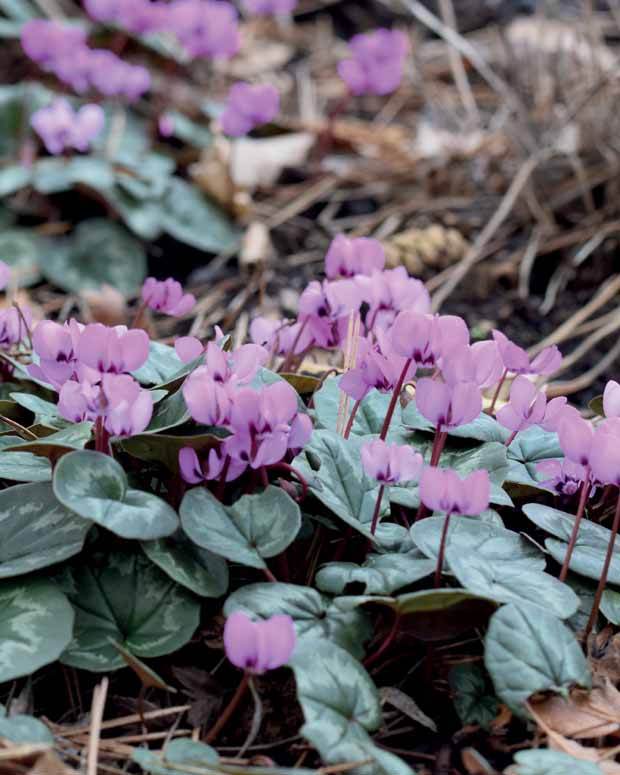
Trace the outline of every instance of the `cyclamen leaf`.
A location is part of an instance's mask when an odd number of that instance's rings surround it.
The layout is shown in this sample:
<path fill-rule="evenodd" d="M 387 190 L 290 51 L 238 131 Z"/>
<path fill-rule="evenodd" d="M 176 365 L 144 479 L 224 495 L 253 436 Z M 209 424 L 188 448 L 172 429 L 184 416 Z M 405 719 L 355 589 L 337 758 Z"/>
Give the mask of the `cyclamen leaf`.
<path fill-rule="evenodd" d="M 54 745 L 54 737 L 47 726 L 42 722 L 32 716 L 19 714 L 10 717 L 4 716 L 0 718 L 0 737 L 17 744 L 22 743 L 39 743 L 49 745 Z"/>
<path fill-rule="evenodd" d="M 485 640 L 485 665 L 492 679 L 498 697 L 518 715 L 526 715 L 524 704 L 532 694 L 543 691 L 552 691 L 566 696 L 573 685 L 589 688 L 590 676 L 587 662 L 579 645 L 573 634 L 560 620 L 535 605 L 509 603 L 493 614 Z"/>
<path fill-rule="evenodd" d="M 448 435 L 457 438 L 471 439 L 483 442 L 505 442 L 510 433 L 492 417 L 482 411 L 477 419 L 470 423 L 448 430 Z M 415 400 L 411 400 L 403 410 L 402 419 L 403 425 L 414 430 L 426 432 L 434 432 L 434 426 L 418 411 Z"/>
<path fill-rule="evenodd" d="M 74 637 L 61 659 L 64 664 L 96 672 L 116 669 L 125 666 L 125 661 L 114 644 L 118 643 L 131 653 L 139 657 L 157 657 L 173 652 L 189 641 L 199 624 L 200 601 L 183 587 L 175 583 L 141 553 L 118 553 L 107 556 L 94 558 L 88 563 L 65 569 L 59 578 L 59 582 L 74 606 L 76 614 Z"/>
<path fill-rule="evenodd" d="M 0 452 L 0 478 L 16 482 L 46 482 L 52 480 L 52 469 L 49 460 L 29 452 Z"/>
<path fill-rule="evenodd" d="M 577 759 L 564 752 L 545 749 L 534 749 L 530 750 L 519 751 L 514 758 L 516 764 L 507 770 L 514 775 L 603 775 L 603 771 L 597 763 Z"/>
<path fill-rule="evenodd" d="M 71 640 L 75 615 L 67 598 L 55 584 L 43 579 L 27 577 L 17 580 L 0 582 L 0 639 L 2 643 L 0 654 L 0 681 L 4 682 L 23 676 L 29 676 L 40 668 L 56 661 Z"/>
<path fill-rule="evenodd" d="M 54 496 L 50 483 L 36 483 L 10 487 L 0 492 L 0 578 L 20 576 L 67 559 L 81 551 L 92 522 L 77 516 L 58 502 Z"/>
<path fill-rule="evenodd" d="M 508 449 L 508 456 L 509 470 L 507 476 L 507 481 L 530 486 L 540 489 L 540 476 L 537 471 L 536 464 L 543 460 L 563 457 L 563 452 L 559 444 L 557 433 L 545 431 L 538 426 L 533 426 L 518 434 Z"/>
<path fill-rule="evenodd" d="M 488 694 L 484 672 L 479 666 L 471 664 L 456 665 L 449 673 L 449 682 L 454 701 L 455 709 L 463 725 L 472 724 L 478 724 L 486 729 L 497 715 L 499 708 L 499 704 L 496 698 Z"/>
<path fill-rule="evenodd" d="M 293 542 L 301 526 L 301 515 L 298 504 L 280 488 L 270 485 L 261 494 L 244 496 L 231 506 L 225 506 L 208 491 L 202 488 L 194 488 L 185 495 L 180 507 L 181 523 L 184 531 L 195 544 L 225 558 L 251 567 L 263 569 L 267 567 L 264 559 L 278 555 Z"/>
<path fill-rule="evenodd" d="M 149 355 L 147 361 L 137 370 L 131 373 L 141 384 L 148 386 L 157 385 L 164 383 L 173 377 L 183 365 L 176 353 L 174 347 L 158 342 L 151 341 L 149 347 Z"/>
<path fill-rule="evenodd" d="M 121 537 L 146 540 L 161 538 L 173 534 L 179 525 L 176 513 L 165 501 L 152 494 L 129 488 L 126 474 L 121 465 L 108 455 L 90 451 L 77 451 L 65 455 L 57 465 L 54 473 L 53 486 L 55 495 L 64 506 L 80 516 L 94 521 Z"/>
<path fill-rule="evenodd" d="M 330 643 L 309 639 L 298 644 L 291 663 L 296 678 L 298 699 L 304 714 L 305 722 L 301 732 L 318 750 L 325 762 L 329 764 L 374 759 L 372 763 L 355 768 L 358 775 L 412 775 L 411 769 L 397 757 L 379 749 L 374 745 L 368 733 L 376 730 L 381 722 L 380 700 L 377 691 L 367 672 L 348 652 Z"/>
<path fill-rule="evenodd" d="M 316 586 L 323 591 L 335 595 L 343 594 L 348 584 L 361 584 L 365 586 L 364 595 L 388 595 L 400 588 L 412 584 L 433 572 L 435 563 L 417 551 L 404 553 L 370 554 L 362 566 L 351 563 L 337 562 L 329 563 L 321 568 L 316 575 Z"/>
<path fill-rule="evenodd" d="M 156 775 L 185 775 L 188 767 L 209 769 L 219 764 L 219 756 L 214 749 L 203 743 L 187 739 L 176 739 L 170 741 L 162 752 L 156 752 L 143 748 L 135 748 L 132 753 L 132 761 L 140 765 L 144 771 Z M 181 770 L 177 769 L 175 765 L 182 766 Z"/>
<path fill-rule="evenodd" d="M 224 559 L 194 544 L 180 535 L 175 537 L 142 543 L 142 548 L 148 558 L 176 582 L 198 595 L 206 597 L 219 597 L 225 593 L 228 586 L 228 567 Z"/>
<path fill-rule="evenodd" d="M 363 645 L 370 637 L 371 631 L 367 617 L 361 610 L 348 610 L 339 606 L 340 598 L 333 600 L 311 588 L 298 585 L 281 583 L 257 583 L 244 586 L 231 594 L 223 607 L 226 616 L 239 609 L 251 617 L 266 619 L 277 614 L 287 614 L 293 618 L 299 639 L 324 640 L 337 644 L 356 656 L 361 657 L 364 652 Z"/>

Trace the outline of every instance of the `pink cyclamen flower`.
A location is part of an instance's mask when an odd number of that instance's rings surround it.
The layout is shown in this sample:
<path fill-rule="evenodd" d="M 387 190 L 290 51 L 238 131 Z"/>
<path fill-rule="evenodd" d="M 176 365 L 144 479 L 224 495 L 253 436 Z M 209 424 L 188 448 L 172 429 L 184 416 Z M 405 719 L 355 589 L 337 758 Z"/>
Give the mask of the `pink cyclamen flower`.
<path fill-rule="evenodd" d="M 423 378 L 418 380 L 416 387 L 416 405 L 419 412 L 437 428 L 443 431 L 473 422 L 480 414 L 482 410 L 482 401 L 480 389 L 474 382 L 458 382 L 451 384 L 442 382 L 429 378 Z"/>
<path fill-rule="evenodd" d="M 196 302 L 195 297 L 189 293 L 184 294 L 181 284 L 170 277 L 163 281 L 159 281 L 153 277 L 148 277 L 143 284 L 141 294 L 142 300 L 150 309 L 170 315 L 179 317 L 184 315 L 192 309 Z"/>
<path fill-rule="evenodd" d="M 207 481 L 220 479 L 226 466 L 226 472 L 225 481 L 230 482 L 239 477 L 246 469 L 246 464 L 230 459 L 226 465 L 227 458 L 219 449 L 213 448 L 200 457 L 193 448 L 185 447 L 180 450 L 178 459 L 181 476 L 188 484 L 197 484 Z"/>
<path fill-rule="evenodd" d="M 561 424 L 567 419 L 571 417 L 580 417 L 578 410 L 568 404 L 566 397 L 560 396 L 550 400 L 547 404 L 543 420 L 539 423 L 542 428 L 549 432 L 557 432 Z"/>
<path fill-rule="evenodd" d="M 83 106 L 76 112 L 65 98 L 57 98 L 52 104 L 34 112 L 31 118 L 31 124 L 42 140 L 49 153 L 57 155 L 68 149 L 75 149 L 81 151 L 87 151 L 91 143 L 102 130 L 105 123 L 105 118 L 103 110 L 99 105 L 91 104 Z"/>
<path fill-rule="evenodd" d="M 296 635 L 294 623 L 289 615 L 275 615 L 266 620 L 253 622 L 247 615 L 240 611 L 235 611 L 226 620 L 224 631 L 224 645 L 226 654 L 230 662 L 236 666 L 253 674 L 261 674 L 269 670 L 276 669 L 285 665 L 292 655 L 296 644 Z"/>
<path fill-rule="evenodd" d="M 232 137 L 239 137 L 247 134 L 255 128 L 272 121 L 279 112 L 280 104 L 280 98 L 277 89 L 271 85 L 252 85 L 241 81 L 232 86 L 228 94 L 224 111 L 220 119 L 223 132 Z"/>
<path fill-rule="evenodd" d="M 74 423 L 86 421 L 94 422 L 98 417 L 103 416 L 103 403 L 100 384 L 92 383 L 86 380 L 80 382 L 68 379 L 60 388 L 57 408 L 60 415 L 65 419 Z"/>
<path fill-rule="evenodd" d="M 365 325 L 367 332 L 390 328 L 400 312 L 406 311 L 412 314 L 424 315 L 430 312 L 431 306 L 430 296 L 427 289 L 421 281 L 409 276 L 405 268 L 401 266 L 391 270 L 374 271 L 369 275 L 359 274 L 347 282 L 358 290 L 359 300 L 358 304 L 364 304 L 369 307 L 365 317 Z"/>
<path fill-rule="evenodd" d="M 461 318 L 456 316 L 422 315 L 415 312 L 404 311 L 399 314 L 395 321 L 390 333 L 393 348 L 395 352 L 407 358 L 411 358 L 419 367 L 430 368 L 437 365 L 444 352 L 452 352 L 457 348 L 466 347 L 469 342 L 469 332 L 465 323 Z"/>
<path fill-rule="evenodd" d="M 13 346 L 22 343 L 26 337 L 28 329 L 32 328 L 32 313 L 29 307 L 23 305 L 19 310 L 14 307 L 0 310 L 0 349 L 8 350 Z"/>
<path fill-rule="evenodd" d="M 246 463 L 255 469 L 280 462 L 290 450 L 294 455 L 303 448 L 312 434 L 312 422 L 308 415 L 299 413 L 297 394 L 289 384 L 283 381 L 266 386 L 259 392 L 251 388 L 242 388 L 236 392 L 230 413 L 229 429 L 234 433 L 223 441 L 223 450 L 235 460 Z"/>
<path fill-rule="evenodd" d="M 34 353 L 38 356 L 39 364 L 30 364 L 29 373 L 37 379 L 51 384 L 54 388 L 58 389 L 68 380 L 72 378 L 79 379 L 86 377 L 77 360 L 76 351 L 81 332 L 84 327 L 72 318 L 68 323 L 62 325 L 49 320 L 44 320 L 37 324 L 32 335 Z M 96 381 L 96 371 L 90 375 L 92 382 Z"/>
<path fill-rule="evenodd" d="M 543 421 L 547 404 L 545 393 L 537 389 L 536 385 L 524 376 L 518 376 L 511 385 L 509 402 L 497 411 L 496 418 L 499 423 L 515 433 L 522 431 Z"/>
<path fill-rule="evenodd" d="M 613 380 L 609 380 L 606 385 L 603 396 L 603 407 L 604 413 L 606 418 L 620 417 L 620 384 Z"/>
<path fill-rule="evenodd" d="M 178 337 L 173 344 L 178 358 L 184 363 L 189 363 L 195 360 L 201 356 L 205 349 L 202 343 L 198 338 L 191 336 L 186 336 L 182 337 Z"/>
<path fill-rule="evenodd" d="M 246 13 L 259 16 L 278 15 L 286 15 L 292 13 L 296 6 L 298 0 L 243 0 L 243 7 Z"/>
<path fill-rule="evenodd" d="M 488 472 L 482 469 L 473 472 L 462 480 L 454 470 L 428 466 L 424 470 L 421 477 L 419 488 L 421 501 L 429 510 L 443 512 L 447 514 L 477 515 L 488 509 L 490 496 L 490 482 Z"/>
<path fill-rule="evenodd" d="M 615 417 L 607 420 L 597 427 L 590 457 L 590 463 L 594 479 L 603 484 L 612 484 L 620 487 L 620 418 Z"/>
<path fill-rule="evenodd" d="M 443 378 L 447 383 L 462 382 L 475 382 L 482 390 L 495 386 L 500 380 L 504 370 L 503 364 L 496 343 L 492 341 L 477 342 L 472 345 L 467 345 L 461 340 L 451 347 L 449 342 L 442 347 L 441 368 Z"/>
<path fill-rule="evenodd" d="M 559 423 L 558 434 L 560 445 L 564 454 L 567 459 L 584 466 L 589 466 L 592 452 L 595 447 L 595 433 L 592 424 L 584 419 L 579 414 L 569 414 Z"/>
<path fill-rule="evenodd" d="M 240 46 L 240 39 L 237 10 L 231 4 L 222 0 L 175 0 L 174 9 L 170 16 L 170 27 L 190 56 L 195 57 L 230 58 L 236 54 Z"/>
<path fill-rule="evenodd" d="M 149 354 L 149 338 L 145 331 L 138 329 L 128 329 L 124 326 L 108 327 L 99 323 L 87 325 L 81 333 L 77 346 L 77 359 L 84 365 L 96 370 L 101 374 L 106 373 L 118 374 L 138 370 L 146 361 Z"/>
<path fill-rule="evenodd" d="M 4 261 L 0 261 L 0 290 L 4 290 L 10 281 L 12 272 L 10 268 Z"/>
<path fill-rule="evenodd" d="M 39 19 L 32 19 L 24 24 L 21 29 L 20 38 L 22 47 L 27 56 L 41 66 L 48 70 L 49 64 L 66 55 L 67 51 L 73 52 L 77 49 L 81 49 L 86 44 L 86 31 L 80 27 Z"/>
<path fill-rule="evenodd" d="M 378 342 L 372 345 L 367 338 L 359 338 L 357 359 L 355 367 L 347 371 L 341 378 L 339 384 L 340 389 L 355 400 L 362 400 L 373 388 L 383 392 L 390 392 L 398 380 L 405 364 L 406 359 L 393 353 L 390 349 L 388 337 L 381 330 L 378 334 Z M 415 373 L 415 365 L 413 365 L 409 376 L 413 377 Z"/>
<path fill-rule="evenodd" d="M 493 330 L 493 337 L 498 346 L 505 368 L 509 372 L 521 374 L 549 375 L 556 371 L 561 364 L 562 358 L 560 350 L 554 345 L 544 349 L 531 361 L 526 351 L 507 338 L 501 331 Z"/>
<path fill-rule="evenodd" d="M 153 408 L 153 402 L 151 393 L 141 387 L 137 381 L 128 375 L 105 374 L 102 378 L 101 385 L 105 416 L 105 428 L 111 435 L 119 437 L 129 437 L 140 433 L 148 427 L 152 416 Z"/>
<path fill-rule="evenodd" d="M 366 474 L 383 484 L 394 484 L 400 482 L 417 481 L 424 465 L 422 455 L 416 452 L 408 445 L 391 444 L 380 440 L 374 440 L 364 444 L 361 449 L 361 455 L 362 465 Z"/>
<path fill-rule="evenodd" d="M 331 243 L 325 258 L 325 271 L 328 279 L 349 278 L 359 274 L 369 276 L 375 271 L 383 271 L 386 259 L 384 248 L 378 240 L 367 238 L 356 238 L 350 239 L 342 234 L 338 234 Z"/>
<path fill-rule="evenodd" d="M 587 476 L 587 472 L 585 467 L 568 459 L 559 460 L 554 459 L 550 460 L 543 460 L 536 464 L 536 471 L 546 478 L 539 483 L 541 487 L 551 490 L 561 496 L 571 496 L 579 491 Z"/>
<path fill-rule="evenodd" d="M 405 61 L 409 50 L 409 40 L 403 32 L 384 29 L 378 29 L 370 33 L 357 35 L 350 41 L 349 46 L 352 56 L 340 62 L 338 66 L 338 73 L 354 96 L 366 94 L 386 95 L 396 90 L 400 85 L 403 75 Z"/>
<path fill-rule="evenodd" d="M 174 135 L 175 129 L 175 122 L 173 117 L 169 114 L 164 114 L 159 117 L 158 123 L 158 131 L 161 137 L 168 138 Z"/>

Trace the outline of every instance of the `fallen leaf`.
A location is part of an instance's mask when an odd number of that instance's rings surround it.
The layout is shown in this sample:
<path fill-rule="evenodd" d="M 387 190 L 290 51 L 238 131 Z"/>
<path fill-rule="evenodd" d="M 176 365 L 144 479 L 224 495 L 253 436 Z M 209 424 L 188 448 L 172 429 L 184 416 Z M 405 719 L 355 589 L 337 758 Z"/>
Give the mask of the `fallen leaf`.
<path fill-rule="evenodd" d="M 412 720 L 437 733 L 437 727 L 434 721 L 424 713 L 410 696 L 395 687 L 382 687 L 379 693 L 382 704 L 387 703 L 394 707 Z"/>
<path fill-rule="evenodd" d="M 288 167 L 298 167 L 304 164 L 315 141 L 315 136 L 307 131 L 280 135 L 275 137 L 256 139 L 244 137 L 234 141 L 230 156 L 230 164 L 231 176 L 236 186 L 251 190 L 272 185 L 276 182 L 283 170 Z"/>
<path fill-rule="evenodd" d="M 616 733 L 620 730 L 620 693 L 607 679 L 602 685 L 594 688 L 590 693 L 579 691 L 572 692 L 568 700 L 558 696 L 552 696 L 535 705 L 536 712 L 551 729 L 567 737 L 579 739 L 603 736 Z"/>
<path fill-rule="evenodd" d="M 258 221 L 253 221 L 248 227 L 243 238 L 239 258 L 239 262 L 241 266 L 251 266 L 262 263 L 266 263 L 272 252 L 273 248 L 267 226 L 263 223 Z"/>

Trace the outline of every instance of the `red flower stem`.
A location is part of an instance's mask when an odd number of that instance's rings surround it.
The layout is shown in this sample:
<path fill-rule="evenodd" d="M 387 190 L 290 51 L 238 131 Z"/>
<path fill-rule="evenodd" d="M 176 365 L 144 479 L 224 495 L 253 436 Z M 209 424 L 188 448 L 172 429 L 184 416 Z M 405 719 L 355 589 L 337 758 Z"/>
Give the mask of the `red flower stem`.
<path fill-rule="evenodd" d="M 230 455 L 227 455 L 221 472 L 217 487 L 216 496 L 221 502 L 223 499 L 225 489 L 226 481 L 231 462 L 231 458 Z"/>
<path fill-rule="evenodd" d="M 385 441 L 396 406 L 398 400 L 408 371 L 411 365 L 413 358 L 408 358 L 396 385 L 393 391 L 391 399 L 380 435 L 380 440 Z"/>
<path fill-rule="evenodd" d="M 379 659 L 392 644 L 397 633 L 401 617 L 399 612 L 395 610 L 395 613 L 391 629 L 379 648 L 376 652 L 368 657 L 364 662 L 364 667 L 367 669 Z"/>
<path fill-rule="evenodd" d="M 295 357 L 295 350 L 300 340 L 309 319 L 306 317 L 302 322 L 290 349 L 278 370 L 278 373 L 285 373 L 290 367 L 292 362 Z"/>
<path fill-rule="evenodd" d="M 606 555 L 604 563 L 592 608 L 584 633 L 584 640 L 587 641 L 596 621 L 602 596 L 605 589 L 614 549 L 615 542 L 620 526 L 620 493 L 619 493 Z"/>
<path fill-rule="evenodd" d="M 95 450 L 104 454 L 110 455 L 111 454 L 109 442 L 109 435 L 106 430 L 104 424 L 104 418 L 100 415 L 96 421 L 94 430 L 95 434 Z"/>
<path fill-rule="evenodd" d="M 512 433 L 508 438 L 505 443 L 506 448 L 508 448 L 514 440 L 519 432 L 520 431 L 516 430 L 512 432 Z"/>
<path fill-rule="evenodd" d="M 250 679 L 250 674 L 245 672 L 235 693 L 213 727 L 207 734 L 205 740 L 208 744 L 214 742 L 237 709 L 242 699 L 248 688 Z"/>
<path fill-rule="evenodd" d="M 141 323 L 143 315 L 148 306 L 149 300 L 142 300 L 138 307 L 134 317 L 130 325 L 130 328 L 138 328 Z"/>
<path fill-rule="evenodd" d="M 302 494 L 300 500 L 304 500 L 307 498 L 309 491 L 309 486 L 307 481 L 300 471 L 288 463 L 281 461 L 281 462 L 274 464 L 269 467 L 271 469 L 280 469 L 290 474 L 296 478 L 302 488 Z"/>
<path fill-rule="evenodd" d="M 32 333 L 22 310 L 18 302 L 14 300 L 12 304 L 18 313 L 21 323 L 24 327 L 27 337 L 29 344 L 30 349 L 32 352 L 33 348 Z"/>
<path fill-rule="evenodd" d="M 345 440 L 348 439 L 351 433 L 355 418 L 361 404 L 362 399 L 358 399 L 353 406 L 346 425 L 343 436 Z"/>
<path fill-rule="evenodd" d="M 442 432 L 439 426 L 436 430 L 435 436 L 431 453 L 430 466 L 437 467 L 448 436 L 447 432 L 443 431 Z M 424 519 L 427 513 L 426 506 L 421 502 L 415 518 L 416 522 Z"/>
<path fill-rule="evenodd" d="M 386 486 L 382 484 L 379 489 L 379 490 L 374 510 L 370 531 L 373 536 L 375 535 L 379 520 L 380 509 L 384 491 Z"/>
<path fill-rule="evenodd" d="M 493 414 L 495 407 L 497 401 L 502 387 L 508 375 L 508 369 L 505 369 L 494 393 L 491 404 L 489 408 L 489 414 Z"/>
<path fill-rule="evenodd" d="M 590 469 L 588 465 L 586 468 L 586 475 L 582 487 L 578 508 L 566 554 L 563 563 L 559 577 L 559 581 L 565 582 L 568 573 L 570 561 L 577 540 L 580 524 L 584 514 L 586 501 L 591 487 L 590 478 Z"/>
<path fill-rule="evenodd" d="M 269 486 L 269 480 L 266 467 L 265 466 L 261 466 L 259 470 L 260 470 L 260 474 L 261 480 L 262 483 L 265 488 Z"/>
<path fill-rule="evenodd" d="M 441 585 L 441 576 L 444 563 L 445 549 L 449 525 L 451 516 L 451 511 L 446 516 L 441 536 L 438 556 L 434 579 L 434 586 L 437 590 Z"/>
<path fill-rule="evenodd" d="M 266 567 L 262 570 L 264 574 L 268 580 L 269 581 L 273 583 L 277 583 L 279 581 L 278 580 L 268 567 Z"/>

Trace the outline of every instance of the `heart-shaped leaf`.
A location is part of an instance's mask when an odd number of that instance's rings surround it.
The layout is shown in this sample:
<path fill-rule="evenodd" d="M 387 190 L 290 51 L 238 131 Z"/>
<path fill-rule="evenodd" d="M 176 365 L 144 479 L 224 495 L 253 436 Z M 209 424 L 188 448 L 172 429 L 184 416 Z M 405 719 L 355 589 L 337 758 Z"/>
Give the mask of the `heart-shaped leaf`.
<path fill-rule="evenodd" d="M 58 580 L 74 606 L 76 614 L 74 637 L 61 659 L 67 665 L 96 672 L 118 669 L 126 664 L 114 644 L 119 643 L 131 653 L 144 658 L 161 656 L 175 651 L 190 640 L 199 623 L 200 601 L 188 591 L 174 582 L 141 553 L 120 553 L 102 557 L 96 556 L 89 561 L 64 570 Z"/>
<path fill-rule="evenodd" d="M 500 699 L 519 715 L 525 715 L 524 703 L 536 692 L 552 691 L 566 696 L 571 686 L 578 685 L 586 688 L 590 686 L 590 676 L 587 663 L 579 644 L 572 633 L 560 620 L 535 605 L 509 603 L 493 614 L 485 640 L 485 665 L 493 681 L 496 693 Z"/>
<path fill-rule="evenodd" d="M 370 530 L 371 523 L 379 488 L 377 481 L 367 476 L 359 464 L 360 438 L 356 437 L 346 440 L 332 430 L 318 430 L 313 433 L 310 441 L 299 456 L 295 459 L 294 464 L 308 480 L 312 494 L 343 521 L 368 538 L 374 540 Z M 314 460 L 320 461 L 320 468 L 315 471 Z"/>
<path fill-rule="evenodd" d="M 507 476 L 507 481 L 529 486 L 541 489 L 539 485 L 540 479 L 536 469 L 537 463 L 543 460 L 563 457 L 563 452 L 560 446 L 557 434 L 544 430 L 538 426 L 533 426 L 518 434 L 508 449 L 508 456 L 509 470 Z"/>
<path fill-rule="evenodd" d="M 205 597 L 220 597 L 225 593 L 228 587 L 228 567 L 224 559 L 196 545 L 179 534 L 174 537 L 143 543 L 142 548 L 149 559 L 175 581 L 198 595 Z"/>
<path fill-rule="evenodd" d="M 505 771 L 511 775 L 603 775 L 603 770 L 594 762 L 577 759 L 567 753 L 545 749 L 531 749 L 517 752 L 514 758 L 515 764 Z"/>
<path fill-rule="evenodd" d="M 52 746 L 54 743 L 54 736 L 46 725 L 34 717 L 27 715 L 18 714 L 8 717 L 5 715 L 0 716 L 0 738 L 5 739 L 17 744 L 26 743 L 34 744 L 38 743 Z"/>
<path fill-rule="evenodd" d="M 232 593 L 227 600 L 223 611 L 228 617 L 233 611 L 240 610 L 253 617 L 266 619 L 275 614 L 287 614 L 293 618 L 299 639 L 327 640 L 344 648 L 355 656 L 361 657 L 364 653 L 363 644 L 370 637 L 371 632 L 366 615 L 360 610 L 345 610 L 338 606 L 338 597 L 334 600 L 309 587 L 282 583 L 257 583 L 244 586 Z"/>
<path fill-rule="evenodd" d="M 194 488 L 186 494 L 181 504 L 180 511 L 182 527 L 191 540 L 199 546 L 227 559 L 251 567 L 263 569 L 267 567 L 264 559 L 278 555 L 293 542 L 301 526 L 301 513 L 295 501 L 278 487 L 270 486 L 261 494 L 244 496 L 231 506 L 225 506 L 206 489 Z"/>
<path fill-rule="evenodd" d="M 188 739 L 176 739 L 168 742 L 163 751 L 157 752 L 142 748 L 135 748 L 132 753 L 132 761 L 140 765 L 144 771 L 154 775 L 186 775 L 189 767 L 193 770 L 203 770 L 206 775 L 219 764 L 219 757 L 216 751 L 206 744 Z M 177 769 L 176 764 L 182 769 Z"/>
<path fill-rule="evenodd" d="M 496 698 L 489 694 L 484 672 L 480 667 L 474 664 L 461 664 L 452 668 L 449 674 L 449 682 L 454 702 L 455 709 L 463 725 L 472 724 L 478 724 L 486 730 L 498 714 L 499 704 Z"/>
<path fill-rule="evenodd" d="M 89 289 L 97 290 L 104 284 L 110 285 L 128 296 L 136 293 L 146 276 L 146 257 L 141 243 L 134 238 L 119 224 L 105 219 L 91 219 L 80 224 L 64 246 L 51 252 L 42 268 L 47 279 L 63 290 L 76 293 Z"/>
<path fill-rule="evenodd" d="M 149 386 L 159 385 L 168 381 L 176 374 L 183 365 L 176 353 L 174 347 L 158 342 L 151 341 L 149 347 L 149 353 L 147 361 L 139 369 L 131 373 L 141 384 Z"/>
<path fill-rule="evenodd" d="M 0 478 L 18 482 L 43 482 L 50 481 L 52 477 L 52 469 L 49 460 L 29 452 L 13 452 L 0 452 Z"/>
<path fill-rule="evenodd" d="M 165 537 L 174 533 L 179 524 L 176 512 L 163 500 L 152 494 L 129 488 L 125 471 L 114 459 L 107 455 L 90 451 L 77 451 L 65 455 L 56 466 L 53 481 L 54 492 L 59 501 L 67 508 L 84 518 L 92 520 L 121 537 L 147 540 Z"/>
<path fill-rule="evenodd" d="M 79 553 L 83 547 L 86 535 L 92 523 L 77 516 L 62 506 L 56 499 L 50 483 L 36 483 L 10 487 L 0 492 L 0 578 L 8 578 L 29 573 L 37 569 L 47 567 Z"/>
<path fill-rule="evenodd" d="M 66 597 L 56 585 L 44 579 L 26 578 L 0 582 L 0 639 L 2 643 L 0 654 L 0 681 L 5 682 L 21 676 L 29 676 L 40 668 L 55 661 L 61 654 L 71 640 L 74 622 L 74 613 Z"/>
<path fill-rule="evenodd" d="M 463 587 L 477 594 L 485 595 L 499 602 L 528 602 L 541 607 L 561 619 L 570 618 L 579 608 L 579 599 L 570 587 L 549 574 L 542 571 L 517 567 L 503 559 L 488 559 L 483 550 L 464 554 L 461 548 L 451 546 L 446 553 L 447 564 Z"/>
<path fill-rule="evenodd" d="M 69 190 L 79 183 L 97 191 L 106 188 L 114 184 L 114 171 L 108 160 L 91 156 L 73 156 L 67 159 L 58 157 L 42 158 L 33 165 L 32 172 L 32 185 L 39 193 L 46 194 L 58 193 Z M 52 258 L 51 252 L 48 258 Z M 113 226 L 113 222 L 108 222 Z"/>
<path fill-rule="evenodd" d="M 330 764 L 373 760 L 356 768 L 358 775 L 413 775 L 411 769 L 397 757 L 376 747 L 367 733 L 377 730 L 381 722 L 380 702 L 377 690 L 365 669 L 345 650 L 325 641 L 309 639 L 299 642 L 291 663 L 296 678 L 298 699 L 303 711 L 305 722 L 301 732 L 318 750 L 324 761 Z"/>
<path fill-rule="evenodd" d="M 363 595 L 389 595 L 400 588 L 412 584 L 433 572 L 435 565 L 434 561 L 427 558 L 418 550 L 404 553 L 370 554 L 362 566 L 351 563 L 339 562 L 329 563 L 321 568 L 316 575 L 316 586 L 324 592 L 334 595 L 342 595 L 349 584 L 360 584 L 364 586 Z"/>
<path fill-rule="evenodd" d="M 571 571 L 598 581 L 602 571 L 611 535 L 610 530 L 589 520 L 582 520 L 569 566 Z M 539 504 L 527 504 L 522 509 L 530 520 L 544 530 L 551 533 L 559 539 L 549 538 L 545 540 L 545 547 L 558 564 L 563 564 L 574 523 L 574 516 L 553 508 Z M 608 572 L 608 582 L 612 584 L 620 584 L 620 547 L 616 543 Z"/>

